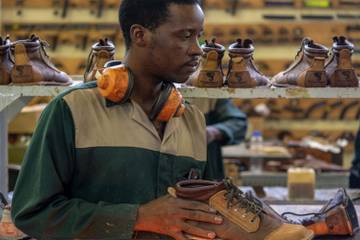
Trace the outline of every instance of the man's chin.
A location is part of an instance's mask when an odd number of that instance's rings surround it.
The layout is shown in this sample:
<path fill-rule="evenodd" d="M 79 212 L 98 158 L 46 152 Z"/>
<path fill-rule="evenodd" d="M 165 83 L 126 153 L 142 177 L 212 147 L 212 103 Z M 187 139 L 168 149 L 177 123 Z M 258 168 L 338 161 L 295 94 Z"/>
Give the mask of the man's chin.
<path fill-rule="evenodd" d="M 191 75 L 190 75 L 186 74 L 188 75 L 179 76 L 179 75 L 175 77 L 171 78 L 171 80 L 170 81 L 174 83 L 178 83 L 181 84 L 185 83 L 189 80 Z"/>

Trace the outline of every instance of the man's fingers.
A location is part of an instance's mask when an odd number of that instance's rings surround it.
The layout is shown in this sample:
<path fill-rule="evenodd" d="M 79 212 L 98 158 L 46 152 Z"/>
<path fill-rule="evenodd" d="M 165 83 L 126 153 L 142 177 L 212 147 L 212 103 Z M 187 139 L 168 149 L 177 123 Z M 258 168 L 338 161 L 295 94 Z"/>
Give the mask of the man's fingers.
<path fill-rule="evenodd" d="M 194 210 L 198 210 L 206 212 L 214 213 L 218 212 L 214 209 L 213 209 L 207 204 L 201 202 L 195 201 L 185 200 L 179 199 L 180 201 L 180 207 L 184 208 L 185 209 Z"/>
<path fill-rule="evenodd" d="M 201 222 L 205 222 L 215 224 L 220 224 L 223 222 L 223 218 L 220 216 L 215 214 L 203 212 L 201 211 L 187 210 L 183 210 L 182 213 L 183 214 L 182 216 L 187 220 L 191 220 Z"/>
<path fill-rule="evenodd" d="M 192 235 L 188 234 L 184 234 L 187 239 L 192 240 L 212 240 L 208 238 L 199 237 Z"/>
<path fill-rule="evenodd" d="M 201 237 L 199 238 L 209 239 L 213 239 L 217 236 L 216 235 L 214 232 L 207 230 L 202 229 L 188 224 L 184 223 L 182 227 L 182 230 L 187 233 L 191 235 Z"/>
<path fill-rule="evenodd" d="M 182 232 L 177 232 L 179 233 L 175 233 L 170 236 L 177 240 L 188 240 L 183 234 Z"/>

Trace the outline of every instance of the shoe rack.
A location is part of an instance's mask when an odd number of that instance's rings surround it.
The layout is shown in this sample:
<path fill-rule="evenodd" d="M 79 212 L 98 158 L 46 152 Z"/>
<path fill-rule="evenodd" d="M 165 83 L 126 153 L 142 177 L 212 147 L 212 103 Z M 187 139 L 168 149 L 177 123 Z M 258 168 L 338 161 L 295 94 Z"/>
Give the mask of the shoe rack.
<path fill-rule="evenodd" d="M 312 37 L 315 41 L 330 47 L 333 35 L 344 35 L 358 47 L 360 47 L 360 0 L 335 0 L 329 1 L 287 0 L 205 0 L 206 21 L 205 30 L 205 38 L 216 37 L 218 42 L 228 46 L 238 38 L 252 38 L 255 43 L 255 62 L 261 71 L 270 77 L 285 69 L 293 60 L 300 46 L 301 39 L 305 36 Z M 72 75 L 82 75 L 91 46 L 100 38 L 106 37 L 115 43 L 117 51 L 115 58 L 119 59 L 123 56 L 124 48 L 117 20 L 119 0 L 0 0 L 1 35 L 10 34 L 12 40 L 28 38 L 34 32 L 50 44 L 48 52 L 57 67 Z M 358 126 L 359 107 L 350 104 L 360 98 L 360 89 L 340 89 L 334 88 L 312 89 L 274 89 L 270 88 L 248 89 L 213 89 L 179 88 L 185 97 L 224 98 L 236 98 L 236 104 L 252 118 L 260 118 L 256 114 L 252 115 L 251 109 L 262 103 L 273 108 L 273 114 L 266 117 L 260 116 L 265 137 L 271 137 L 284 131 L 290 131 L 299 136 L 314 130 L 318 130 L 328 133 L 330 137 L 349 131 L 354 134 Z M 34 96 L 54 96 L 68 87 L 12 86 L 0 86 L 0 191 L 7 188 L 7 145 L 8 123 Z M 353 62 L 360 75 L 360 52 L 358 48 L 353 56 Z M 229 60 L 226 53 L 223 64 L 225 70 Z M 322 105 L 318 109 L 311 113 L 311 106 Z M 341 111 L 347 108 L 347 113 L 341 118 Z M 73 77 L 77 80 L 82 80 L 82 77 Z M 308 111 L 311 117 L 304 117 Z M 340 130 L 332 134 L 334 128 Z M 342 104 L 334 104 L 339 100 Z M 290 108 L 298 105 L 298 109 Z M 294 100 L 300 103 L 293 104 Z"/>

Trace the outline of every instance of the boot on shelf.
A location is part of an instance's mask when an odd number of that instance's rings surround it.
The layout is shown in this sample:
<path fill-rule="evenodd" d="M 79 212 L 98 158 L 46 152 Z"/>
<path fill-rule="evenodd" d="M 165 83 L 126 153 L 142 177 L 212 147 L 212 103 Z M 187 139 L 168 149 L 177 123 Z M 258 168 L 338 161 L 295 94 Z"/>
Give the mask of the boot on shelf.
<path fill-rule="evenodd" d="M 210 43 L 207 41 L 201 47 L 203 51 L 203 55 L 200 66 L 199 72 L 197 74 L 199 75 L 195 79 L 192 84 L 195 86 L 205 88 L 218 88 L 224 86 L 224 76 L 222 66 L 222 60 L 224 56 L 225 47 L 219 44 L 213 39 Z"/>
<path fill-rule="evenodd" d="M 9 37 L 8 36 L 4 39 L 0 37 L 0 85 L 6 85 L 10 83 L 11 83 L 11 68 L 12 70 L 14 64 L 10 56 L 10 45 L 11 45 Z"/>
<path fill-rule="evenodd" d="M 112 42 L 105 38 L 106 39 L 101 39 L 96 43 L 92 46 L 92 49 L 89 55 L 85 69 L 84 78 L 84 82 L 95 81 L 96 81 L 95 75 L 98 70 L 104 68 L 105 63 L 109 61 L 114 59 L 115 50 L 115 46 Z"/>
<path fill-rule="evenodd" d="M 331 55 L 325 66 L 326 75 L 329 83 L 331 87 L 359 87 L 359 80 L 355 71 L 354 67 L 353 67 L 351 58 L 354 51 L 354 45 L 350 42 L 344 37 L 340 36 L 341 37 L 333 37 L 334 42 L 331 51 Z"/>
<path fill-rule="evenodd" d="M 260 86 L 265 86 L 269 84 L 269 79 L 258 70 L 254 63 L 253 58 L 254 48 L 252 40 L 248 39 L 244 40 L 244 42 L 239 38 L 236 43 L 231 44 L 228 50 L 230 58 L 229 67 L 226 83 L 231 88 L 252 88 Z"/>
<path fill-rule="evenodd" d="M 18 40 L 12 44 L 12 48 L 14 48 L 14 52 L 15 64 L 11 72 L 11 76 L 13 84 L 30 85 L 68 85 L 72 84 L 72 79 L 65 73 L 57 69 L 54 65 L 50 60 L 45 50 L 47 44 L 34 34 L 28 39 L 24 40 Z"/>
<path fill-rule="evenodd" d="M 281 87 L 297 86 L 302 87 L 327 87 L 327 82 L 326 75 L 324 67 L 326 58 L 327 60 L 328 50 L 325 46 L 315 43 L 309 38 L 305 38 L 302 42 L 301 47 L 294 61 L 287 70 L 281 72 L 272 78 L 272 83 L 274 86 Z"/>

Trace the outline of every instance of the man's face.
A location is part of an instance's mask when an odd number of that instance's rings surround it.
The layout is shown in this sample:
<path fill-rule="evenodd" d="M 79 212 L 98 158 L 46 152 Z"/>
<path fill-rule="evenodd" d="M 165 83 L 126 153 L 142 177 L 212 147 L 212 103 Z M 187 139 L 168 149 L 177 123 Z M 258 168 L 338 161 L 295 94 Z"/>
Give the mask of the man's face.
<path fill-rule="evenodd" d="M 169 12 L 167 20 L 151 33 L 151 43 L 149 49 L 149 65 L 147 66 L 152 73 L 159 78 L 172 81 L 178 83 L 183 83 L 188 80 L 189 76 L 197 70 L 202 52 L 198 42 L 199 38 L 203 32 L 204 14 L 199 5 L 195 4 L 194 5 L 188 4 L 181 5 L 175 4 L 170 4 L 168 11 Z"/>

